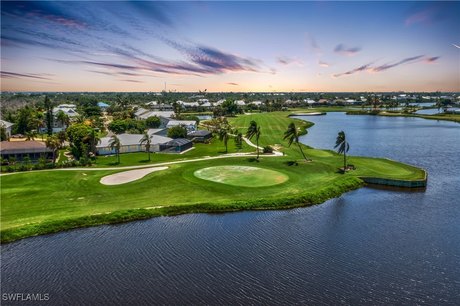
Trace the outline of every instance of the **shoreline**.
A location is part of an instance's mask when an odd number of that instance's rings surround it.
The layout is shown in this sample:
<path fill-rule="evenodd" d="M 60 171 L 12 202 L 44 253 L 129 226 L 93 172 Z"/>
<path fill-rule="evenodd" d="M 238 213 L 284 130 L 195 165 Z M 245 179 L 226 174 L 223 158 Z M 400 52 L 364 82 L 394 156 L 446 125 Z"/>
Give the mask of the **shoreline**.
<path fill-rule="evenodd" d="M 146 208 L 131 209 L 111 212 L 104 214 L 95 214 L 81 217 L 64 219 L 60 220 L 47 221 L 10 228 L 0 231 L 1 238 L 0 243 L 5 244 L 14 242 L 23 239 L 43 235 L 51 234 L 76 229 L 104 225 L 117 224 L 148 219 L 163 216 L 173 216 L 191 213 L 223 213 L 247 210 L 267 210 L 290 209 L 311 206 L 321 204 L 330 199 L 338 197 L 344 193 L 358 189 L 366 185 L 359 177 L 352 176 L 338 178 L 330 185 L 322 188 L 314 192 L 308 192 L 290 197 L 263 199 L 258 199 L 243 201 L 229 202 L 223 205 L 215 205 L 211 203 L 200 203 L 187 205 L 173 206 L 161 206 Z"/>

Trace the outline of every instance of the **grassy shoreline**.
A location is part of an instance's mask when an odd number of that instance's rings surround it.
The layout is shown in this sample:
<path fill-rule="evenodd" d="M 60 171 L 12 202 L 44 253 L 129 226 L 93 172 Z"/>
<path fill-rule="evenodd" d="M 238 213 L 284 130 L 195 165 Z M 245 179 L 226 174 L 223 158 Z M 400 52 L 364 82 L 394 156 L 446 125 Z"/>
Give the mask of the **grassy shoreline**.
<path fill-rule="evenodd" d="M 433 115 L 413 114 L 415 113 L 410 114 L 406 113 L 390 112 L 379 112 L 374 114 L 366 111 L 347 111 L 346 114 L 349 115 L 372 115 L 392 117 L 406 117 L 419 118 L 433 120 L 441 120 L 455 122 L 460 123 L 460 115 L 452 114 L 437 114 Z"/>
<path fill-rule="evenodd" d="M 200 203 L 188 205 L 161 207 L 154 209 L 148 209 L 142 208 L 117 211 L 104 214 L 98 214 L 75 218 L 71 218 L 24 225 L 7 229 L 1 231 L 1 244 L 10 243 L 24 238 L 70 230 L 78 228 L 88 227 L 100 225 L 117 224 L 163 216 L 172 216 L 190 213 L 219 213 L 232 212 L 244 210 L 258 210 L 289 209 L 314 205 L 323 203 L 332 198 L 339 196 L 343 193 L 357 189 L 364 185 L 363 181 L 355 177 L 342 177 L 341 179 L 329 186 L 324 187 L 314 192 L 308 192 L 294 196 L 268 200 L 264 199 L 232 202 L 217 206 L 210 203 Z"/>
<path fill-rule="evenodd" d="M 416 180 L 424 177 L 424 171 L 412 166 L 385 159 L 349 156 L 349 161 L 355 165 L 358 169 L 344 175 L 338 173 L 337 169 L 342 165 L 342 157 L 333 151 L 314 149 L 304 146 L 304 151 L 314 162 L 304 163 L 296 146 L 288 147 L 282 136 L 288 124 L 294 121 L 303 134 L 312 123 L 287 117 L 286 112 L 245 115 L 230 119 L 231 124 L 243 132 L 252 120 L 256 120 L 261 127 L 262 133 L 259 142 L 259 146 L 274 145 L 286 155 L 278 157 L 266 157 L 262 155 L 259 163 L 248 157 L 237 157 L 173 164 L 166 170 L 152 173 L 137 181 L 118 186 L 106 186 L 98 183 L 103 176 L 127 170 L 122 168 L 101 170 L 77 169 L 71 171 L 57 170 L 18 173 L 14 175 L 1 176 L 1 244 L 28 237 L 68 230 L 80 227 L 119 223 L 159 216 L 167 216 L 188 213 L 209 213 L 263 209 L 285 209 L 318 204 L 365 185 L 359 177 L 372 177 L 402 180 Z M 231 165 L 254 166 L 277 171 L 289 176 L 289 180 L 281 184 L 268 187 L 237 187 L 204 180 L 194 177 L 194 172 L 205 167 Z M 222 144 L 216 142 L 203 150 L 209 152 Z M 298 161 L 298 166 L 289 165 L 291 161 Z M 156 166 L 155 162 L 144 166 Z"/>

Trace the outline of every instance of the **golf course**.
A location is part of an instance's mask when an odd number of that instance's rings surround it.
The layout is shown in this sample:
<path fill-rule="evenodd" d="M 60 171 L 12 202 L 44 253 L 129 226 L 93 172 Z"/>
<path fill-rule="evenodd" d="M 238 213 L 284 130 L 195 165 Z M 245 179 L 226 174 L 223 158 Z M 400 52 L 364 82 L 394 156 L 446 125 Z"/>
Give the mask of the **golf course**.
<path fill-rule="evenodd" d="M 231 139 L 229 143 L 228 154 L 223 153 L 224 146 L 216 139 L 182 155 L 154 154 L 150 163 L 139 163 L 140 159 L 145 160 L 145 153 L 122 154 L 120 167 L 111 167 L 109 162 L 97 162 L 96 166 L 85 168 L 73 168 L 23 172 L 1 175 L 1 242 L 6 243 L 27 237 L 83 227 L 124 222 L 161 216 L 203 212 L 224 212 L 248 209 L 283 209 L 318 204 L 364 185 L 360 177 L 370 177 L 399 180 L 420 180 L 425 178 L 424 170 L 408 165 L 386 159 L 348 156 L 348 163 L 353 164 L 356 169 L 342 174 L 338 169 L 343 166 L 343 156 L 329 150 L 320 150 L 301 145 L 304 153 L 309 158 L 306 162 L 296 143 L 289 146 L 283 135 L 290 123 L 294 122 L 301 133 L 305 133 L 310 123 L 290 118 L 286 112 L 275 112 L 244 115 L 228 119 L 232 127 L 245 133 L 252 121 L 256 121 L 260 129 L 259 147 L 271 146 L 283 154 L 261 154 L 257 160 L 255 148 L 246 145 L 238 152 Z M 125 173 L 139 168 L 147 170 L 134 172 L 135 180 Z M 205 152 L 201 157 L 198 152 Z"/>

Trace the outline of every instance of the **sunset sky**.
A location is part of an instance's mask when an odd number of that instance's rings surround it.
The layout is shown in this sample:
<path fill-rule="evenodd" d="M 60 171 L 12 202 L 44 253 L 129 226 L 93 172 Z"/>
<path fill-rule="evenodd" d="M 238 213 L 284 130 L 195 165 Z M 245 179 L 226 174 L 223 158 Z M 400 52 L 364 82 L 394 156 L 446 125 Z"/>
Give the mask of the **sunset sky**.
<path fill-rule="evenodd" d="M 157 91 L 166 90 L 189 91 L 316 91 L 460 91 L 460 2 L 205 2 L 143 2 L 139 1 L 119 2 L 66 2 L 1 2 L 1 91 Z"/>

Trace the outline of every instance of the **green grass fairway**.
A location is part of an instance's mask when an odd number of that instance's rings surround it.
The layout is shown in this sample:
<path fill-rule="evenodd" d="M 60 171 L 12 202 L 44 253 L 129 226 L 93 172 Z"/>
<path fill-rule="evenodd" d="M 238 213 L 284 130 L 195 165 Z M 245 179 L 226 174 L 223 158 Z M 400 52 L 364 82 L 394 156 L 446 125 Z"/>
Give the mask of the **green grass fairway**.
<path fill-rule="evenodd" d="M 257 167 L 239 166 L 219 166 L 215 167 L 210 167 L 198 170 L 194 172 L 194 175 L 199 178 L 206 180 L 235 186 L 248 187 L 255 187 L 270 186 L 280 184 L 288 180 L 288 176 L 282 173 L 272 170 Z"/>

